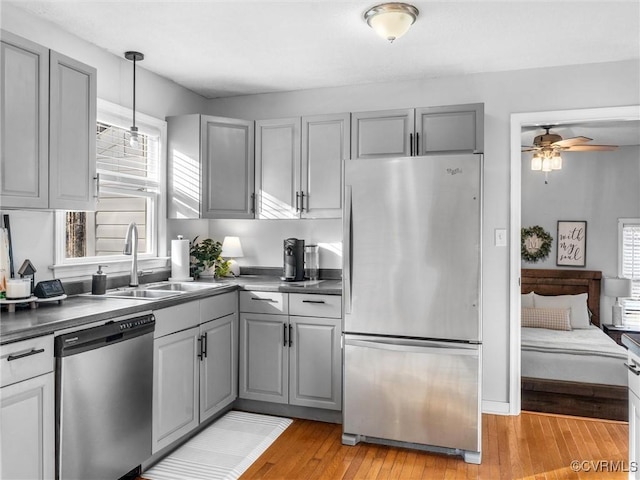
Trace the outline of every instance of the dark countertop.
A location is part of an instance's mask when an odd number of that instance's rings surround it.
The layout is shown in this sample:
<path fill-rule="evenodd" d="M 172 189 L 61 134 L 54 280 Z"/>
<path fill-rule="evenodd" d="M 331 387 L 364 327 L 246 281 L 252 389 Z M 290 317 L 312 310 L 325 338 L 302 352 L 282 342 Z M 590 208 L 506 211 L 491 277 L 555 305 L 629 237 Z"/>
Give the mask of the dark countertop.
<path fill-rule="evenodd" d="M 40 303 L 37 309 L 18 309 L 14 314 L 2 311 L 0 321 L 0 344 L 8 343 L 49 334 L 67 329 L 131 314 L 168 307 L 189 301 L 242 289 L 258 291 L 278 291 L 288 293 L 307 293 L 337 295 L 341 295 L 341 280 L 322 280 L 318 282 L 284 282 L 273 276 L 253 276 L 249 275 L 232 279 L 214 280 L 202 280 L 197 283 L 211 283 L 214 288 L 186 293 L 167 298 L 150 300 L 146 299 L 133 299 L 86 295 L 71 295 L 60 304 L 56 302 Z"/>
<path fill-rule="evenodd" d="M 621 337 L 622 344 L 627 347 L 628 350 L 633 353 L 637 356 L 640 356 L 640 333 L 624 333 Z"/>

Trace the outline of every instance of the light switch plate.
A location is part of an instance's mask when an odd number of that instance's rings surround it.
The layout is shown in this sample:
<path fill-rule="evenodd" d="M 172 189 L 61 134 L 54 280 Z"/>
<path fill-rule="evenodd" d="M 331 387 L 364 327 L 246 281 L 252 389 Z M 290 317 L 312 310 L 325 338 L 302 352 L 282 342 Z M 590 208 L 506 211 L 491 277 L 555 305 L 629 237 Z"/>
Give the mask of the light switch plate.
<path fill-rule="evenodd" d="M 495 246 L 500 246 L 502 247 L 507 246 L 507 230 L 502 228 L 497 228 L 499 229 L 495 229 Z"/>

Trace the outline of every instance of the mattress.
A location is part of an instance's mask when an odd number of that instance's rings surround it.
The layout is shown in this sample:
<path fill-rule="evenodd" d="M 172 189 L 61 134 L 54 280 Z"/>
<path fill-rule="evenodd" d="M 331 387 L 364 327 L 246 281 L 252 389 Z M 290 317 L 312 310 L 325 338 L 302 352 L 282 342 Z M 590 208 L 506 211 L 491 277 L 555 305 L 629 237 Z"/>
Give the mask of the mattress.
<path fill-rule="evenodd" d="M 627 386 L 627 371 L 624 363 L 627 359 L 626 349 L 616 343 L 599 328 L 593 325 L 589 328 L 564 331 L 522 327 L 521 332 L 521 373 L 523 377 L 623 386 Z"/>

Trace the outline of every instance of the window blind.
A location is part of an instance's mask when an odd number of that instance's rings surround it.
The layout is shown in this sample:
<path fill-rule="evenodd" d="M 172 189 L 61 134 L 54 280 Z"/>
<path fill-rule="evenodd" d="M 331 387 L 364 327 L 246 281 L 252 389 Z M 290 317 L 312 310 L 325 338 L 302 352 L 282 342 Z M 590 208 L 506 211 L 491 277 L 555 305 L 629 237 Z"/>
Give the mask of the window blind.
<path fill-rule="evenodd" d="M 640 219 L 620 219 L 620 232 L 621 252 L 620 259 L 621 263 L 620 268 L 620 273 L 622 277 L 628 278 L 632 279 L 632 298 L 623 300 L 625 316 L 624 323 L 631 323 L 636 325 L 640 325 Z"/>

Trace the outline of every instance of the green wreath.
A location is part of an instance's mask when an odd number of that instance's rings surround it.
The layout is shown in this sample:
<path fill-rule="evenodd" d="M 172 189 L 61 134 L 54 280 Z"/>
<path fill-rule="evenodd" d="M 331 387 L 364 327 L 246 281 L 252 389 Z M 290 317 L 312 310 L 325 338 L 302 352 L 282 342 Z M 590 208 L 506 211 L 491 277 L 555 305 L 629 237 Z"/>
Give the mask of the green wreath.
<path fill-rule="evenodd" d="M 550 252 L 553 239 L 550 234 L 541 227 L 536 225 L 536 226 L 521 229 L 521 255 L 523 260 L 534 263 L 547 258 Z"/>

